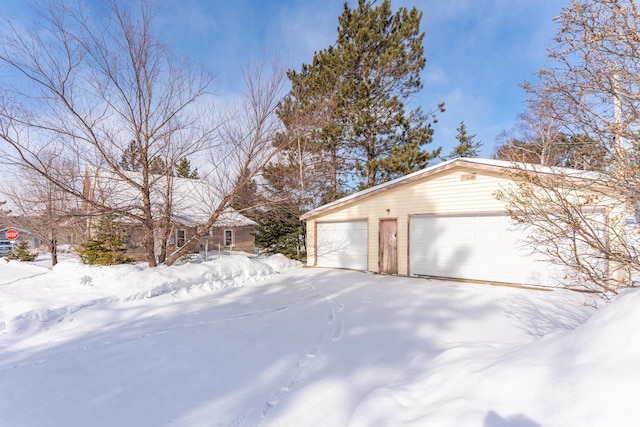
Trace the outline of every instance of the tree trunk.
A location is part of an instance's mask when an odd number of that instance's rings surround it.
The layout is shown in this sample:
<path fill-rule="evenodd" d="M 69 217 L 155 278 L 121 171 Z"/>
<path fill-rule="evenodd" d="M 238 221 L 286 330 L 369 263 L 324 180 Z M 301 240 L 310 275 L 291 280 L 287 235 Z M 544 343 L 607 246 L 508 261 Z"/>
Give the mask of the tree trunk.
<path fill-rule="evenodd" d="M 57 254 L 57 242 L 55 238 L 52 238 L 50 242 L 51 260 L 52 266 L 54 266 L 58 263 Z"/>
<path fill-rule="evenodd" d="M 160 253 L 158 256 L 158 263 L 165 263 L 167 256 L 167 251 L 168 243 L 170 239 L 170 236 L 173 230 L 171 224 L 167 222 L 163 226 L 160 230 L 160 240 L 159 244 L 160 248 Z"/>
<path fill-rule="evenodd" d="M 145 250 L 147 261 L 150 267 L 157 267 L 157 262 L 155 254 L 155 248 L 153 234 L 153 228 L 145 227 L 145 234 L 143 246 Z"/>
<path fill-rule="evenodd" d="M 167 238 L 162 238 L 160 244 L 160 252 L 157 259 L 158 263 L 163 263 L 166 261 L 167 253 Z"/>
<path fill-rule="evenodd" d="M 155 255 L 154 221 L 152 211 L 150 192 L 149 186 L 147 184 L 142 192 L 143 200 L 143 204 L 145 220 L 143 224 L 144 235 L 143 242 L 143 246 L 147 261 L 150 267 L 157 267 L 157 261 Z M 148 175 L 143 169 L 143 181 L 148 184 Z"/>
<path fill-rule="evenodd" d="M 376 155 L 375 150 L 375 138 L 372 139 L 370 138 L 367 144 L 367 188 L 375 186 L 376 182 L 377 166 L 375 166 Z"/>
<path fill-rule="evenodd" d="M 338 198 L 339 190 L 339 183 L 338 179 L 339 169 L 339 163 L 336 145 L 334 141 L 331 148 L 331 162 L 330 179 L 331 193 L 329 199 L 325 201 L 325 203 L 333 201 Z"/>

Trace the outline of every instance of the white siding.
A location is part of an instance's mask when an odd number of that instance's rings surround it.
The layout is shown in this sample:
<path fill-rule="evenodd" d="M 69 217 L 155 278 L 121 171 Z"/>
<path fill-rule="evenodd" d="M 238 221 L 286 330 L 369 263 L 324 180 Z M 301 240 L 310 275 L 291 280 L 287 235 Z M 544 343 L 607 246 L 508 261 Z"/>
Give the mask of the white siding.
<path fill-rule="evenodd" d="M 511 181 L 505 176 L 488 172 L 478 172 L 474 169 L 458 167 L 385 191 L 367 197 L 307 219 L 308 256 L 308 265 L 318 265 L 315 250 L 315 225 L 324 222 L 345 221 L 367 219 L 369 240 L 367 254 L 369 271 L 378 272 L 378 225 L 380 219 L 396 218 L 398 226 L 397 234 L 398 242 L 398 271 L 400 275 L 408 275 L 408 230 L 409 216 L 413 214 L 474 212 L 491 211 L 504 211 L 504 204 L 496 200 L 493 194 L 504 185 L 509 185 Z M 463 180 L 463 177 L 472 174 L 476 175 L 474 180 Z"/>
<path fill-rule="evenodd" d="M 386 186 L 369 190 L 360 197 L 349 197 L 307 215 L 307 261 L 309 265 L 338 264 L 336 260 L 326 259 L 330 255 L 316 252 L 323 244 L 315 229 L 322 223 L 366 220 L 367 232 L 367 248 L 358 249 L 365 253 L 350 253 L 347 258 L 358 258 L 358 264 L 366 260 L 367 270 L 379 273 L 379 220 L 392 218 L 397 220 L 398 275 L 426 274 L 467 279 L 514 283 L 555 285 L 555 279 L 563 276 L 559 268 L 539 260 L 543 255 L 532 256 L 528 248 L 523 247 L 524 234 L 513 230 L 506 214 L 505 204 L 495 198 L 496 192 L 507 189 L 515 184 L 506 169 L 477 166 L 461 163 L 433 169 L 423 175 L 412 175 L 411 179 L 393 186 Z M 410 222 L 421 216 L 436 216 L 449 219 L 444 223 L 432 223 L 428 235 L 410 235 Z M 605 261 L 601 268 L 609 268 Z M 446 233 L 438 228 L 446 227 Z"/>

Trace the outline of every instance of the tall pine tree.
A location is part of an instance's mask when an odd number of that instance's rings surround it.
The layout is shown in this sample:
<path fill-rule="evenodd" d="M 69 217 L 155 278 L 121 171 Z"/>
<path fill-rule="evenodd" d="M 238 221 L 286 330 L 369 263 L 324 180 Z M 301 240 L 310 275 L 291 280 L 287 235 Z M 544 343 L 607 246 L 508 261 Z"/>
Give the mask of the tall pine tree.
<path fill-rule="evenodd" d="M 421 13 L 415 8 L 392 11 L 390 0 L 385 0 L 376 8 L 370 1 L 360 0 L 353 11 L 346 2 L 339 22 L 337 40 L 333 45 L 316 53 L 311 63 L 302 65 L 300 71 L 291 70 L 287 73 L 292 89 L 280 105 L 278 114 L 286 129 L 274 143 L 289 147 L 263 173 L 268 200 L 275 201 L 261 212 L 267 221 L 256 218 L 261 225 L 257 238 L 263 246 L 279 252 L 294 251 L 297 257 L 304 253 L 304 228 L 298 218 L 300 214 L 320 205 L 337 199 L 355 190 L 366 188 L 425 167 L 430 160 L 440 155 L 440 148 L 428 152 L 425 148 L 433 139 L 429 121 L 435 119 L 434 113 L 425 114 L 420 108 L 409 110 L 406 104 L 422 87 L 420 75 L 426 63 L 423 46 L 424 33 L 420 31 Z M 268 226 L 277 217 L 278 227 Z"/>
<path fill-rule="evenodd" d="M 309 135 L 317 144 L 310 147 L 324 156 L 334 175 L 331 180 L 336 197 L 346 192 L 340 185 L 355 182 L 357 188 L 366 188 L 426 166 L 429 161 L 439 155 L 440 149 L 425 152 L 425 146 L 433 140 L 429 120 L 434 118 L 433 114 L 426 114 L 419 108 L 407 112 L 406 102 L 422 88 L 420 74 L 426 64 L 423 45 L 424 34 L 420 30 L 421 13 L 415 7 L 410 10 L 401 6 L 395 14 L 391 9 L 391 1 L 385 0 L 375 8 L 370 1 L 360 0 L 353 11 L 345 2 L 343 13 L 339 18 L 338 37 L 334 45 L 316 53 L 311 64 L 302 66 L 301 72 L 289 71 L 289 77 L 296 92 L 289 99 L 287 118 L 304 113 L 313 105 L 325 103 L 331 106 L 323 111 L 327 122 L 317 128 Z M 443 111 L 443 104 L 437 107 Z"/>

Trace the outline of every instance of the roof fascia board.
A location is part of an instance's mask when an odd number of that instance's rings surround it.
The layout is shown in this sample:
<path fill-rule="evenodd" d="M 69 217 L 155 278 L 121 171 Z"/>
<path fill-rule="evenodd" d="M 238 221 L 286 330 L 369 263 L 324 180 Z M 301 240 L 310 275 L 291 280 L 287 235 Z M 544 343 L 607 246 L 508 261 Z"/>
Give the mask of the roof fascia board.
<path fill-rule="evenodd" d="M 515 163 L 511 163 L 511 166 L 507 166 L 484 163 L 478 160 L 469 160 L 460 158 L 444 162 L 379 185 L 350 195 L 319 207 L 304 214 L 299 219 L 306 220 L 348 205 L 367 197 L 379 194 L 413 182 L 427 178 L 455 168 L 467 168 L 504 175 L 517 176 L 518 173 L 549 175 L 557 175 L 551 170 L 541 170 L 535 167 L 539 165 Z M 588 179 L 581 177 L 568 177 L 580 181 L 589 181 Z M 558 167 L 558 171 L 564 170 L 565 168 Z"/>

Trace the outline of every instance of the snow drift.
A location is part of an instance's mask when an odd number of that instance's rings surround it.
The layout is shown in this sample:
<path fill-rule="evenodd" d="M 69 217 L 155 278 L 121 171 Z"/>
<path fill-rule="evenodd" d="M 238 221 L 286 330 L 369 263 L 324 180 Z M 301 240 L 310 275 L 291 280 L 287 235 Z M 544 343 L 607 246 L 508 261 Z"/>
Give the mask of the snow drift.
<path fill-rule="evenodd" d="M 139 265 L 88 267 L 68 258 L 52 269 L 37 263 L 0 262 L 0 426 L 166 425 L 189 426 L 480 426 L 485 427 L 624 426 L 637 424 L 636 400 L 640 389 L 640 338 L 634 328 L 640 321 L 640 290 L 627 290 L 595 311 L 593 295 L 562 290 L 544 291 L 375 275 L 368 273 L 303 268 L 285 258 L 232 255 L 207 261 L 152 269 Z"/>

